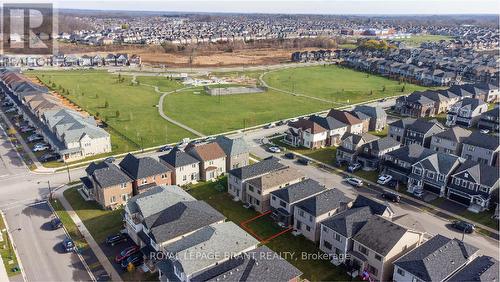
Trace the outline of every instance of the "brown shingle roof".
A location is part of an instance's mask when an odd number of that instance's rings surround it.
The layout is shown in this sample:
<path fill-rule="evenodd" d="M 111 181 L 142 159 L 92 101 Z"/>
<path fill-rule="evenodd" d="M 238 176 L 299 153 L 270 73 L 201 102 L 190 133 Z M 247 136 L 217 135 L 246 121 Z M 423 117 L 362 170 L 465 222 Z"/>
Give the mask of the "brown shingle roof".
<path fill-rule="evenodd" d="M 290 124 L 290 126 L 296 128 L 300 128 L 303 130 L 311 129 L 310 130 L 313 135 L 314 134 L 315 134 L 327 131 L 326 129 L 317 123 L 310 120 L 304 119 L 302 118 L 297 121 L 293 123 Z"/>
<path fill-rule="evenodd" d="M 189 153 L 199 159 L 203 161 L 212 160 L 220 158 L 227 156 L 226 155 L 222 149 L 217 143 L 213 142 L 213 143 L 198 145 L 189 150 Z"/>
<path fill-rule="evenodd" d="M 331 109 L 328 114 L 327 116 L 333 117 L 335 119 L 346 124 L 351 125 L 362 123 L 362 121 L 361 120 L 350 113 L 345 111 L 335 110 L 337 109 Z"/>
<path fill-rule="evenodd" d="M 293 168 L 288 167 L 288 168 L 283 169 L 275 171 L 257 178 L 252 179 L 247 182 L 254 187 L 257 187 L 265 190 L 266 189 L 274 187 L 285 184 L 298 179 L 304 177 L 303 173 Z"/>

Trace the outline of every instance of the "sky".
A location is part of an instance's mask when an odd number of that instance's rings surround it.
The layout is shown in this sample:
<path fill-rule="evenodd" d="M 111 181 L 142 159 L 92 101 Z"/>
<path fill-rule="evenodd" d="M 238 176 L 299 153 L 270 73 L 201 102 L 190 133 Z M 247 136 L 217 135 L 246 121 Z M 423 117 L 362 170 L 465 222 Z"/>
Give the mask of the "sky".
<path fill-rule="evenodd" d="M 133 1 L 106 0 L 98 1 L 71 0 L 60 0 L 55 2 L 58 8 L 84 9 L 111 10 L 153 11 L 192 12 L 225 12 L 248 13 L 274 13 L 297 14 L 386 14 L 390 15 L 399 14 L 498 14 L 500 10 L 500 1 L 496 0 L 389 0 L 385 1 L 377 0 L 320 0 L 296 1 L 274 0 L 270 1 L 260 0 L 249 1 L 233 0 L 215 1 L 205 0 L 173 1 L 169 0 L 157 1 L 143 1 L 139 0 Z M 51 1 L 29 0 L 6 0 L 6 2 L 28 2 L 33 3 L 39 2 L 46 3 Z"/>

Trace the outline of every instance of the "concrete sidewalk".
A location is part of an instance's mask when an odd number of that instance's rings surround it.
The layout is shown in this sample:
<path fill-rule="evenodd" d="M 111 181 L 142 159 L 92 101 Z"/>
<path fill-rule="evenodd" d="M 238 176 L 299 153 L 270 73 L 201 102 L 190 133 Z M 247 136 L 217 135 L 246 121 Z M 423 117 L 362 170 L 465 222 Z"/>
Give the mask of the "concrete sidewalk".
<path fill-rule="evenodd" d="M 9 281 L 9 280 L 6 269 L 5 269 L 2 258 L 1 257 L 0 255 L 0 281 Z"/>
<path fill-rule="evenodd" d="M 88 230 L 70 204 L 63 195 L 64 191 L 70 187 L 65 187 L 67 188 L 57 191 L 55 196 L 61 203 L 82 234 L 101 264 L 109 275 L 112 281 L 123 281 L 120 276 L 111 263 L 98 244 L 94 239 Z"/>

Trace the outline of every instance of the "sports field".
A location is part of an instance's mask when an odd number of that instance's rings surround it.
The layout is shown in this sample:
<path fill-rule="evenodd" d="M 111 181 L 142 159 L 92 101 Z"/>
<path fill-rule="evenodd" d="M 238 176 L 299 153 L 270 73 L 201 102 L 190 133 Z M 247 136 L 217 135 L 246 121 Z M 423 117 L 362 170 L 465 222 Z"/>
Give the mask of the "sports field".
<path fill-rule="evenodd" d="M 404 84 L 379 76 L 365 73 L 334 65 L 327 65 L 323 66 L 318 66 L 286 69 L 267 73 L 264 77 L 265 82 L 270 86 L 295 93 L 316 97 L 339 104 L 351 104 L 390 96 L 399 95 L 425 89 L 424 87 L 410 84 Z"/>
<path fill-rule="evenodd" d="M 121 143 L 117 140 L 121 134 L 131 139 L 138 147 L 148 147 L 178 141 L 185 137 L 194 137 L 191 133 L 164 120 L 158 113 L 157 105 L 160 95 L 147 86 L 131 84 L 132 76 L 122 76 L 123 81 L 118 83 L 118 76 L 102 71 L 53 71 L 49 72 L 29 72 L 28 75 L 36 75 L 41 81 L 50 86 L 89 113 L 103 120 L 118 133 L 116 139 L 112 141 L 113 145 Z M 154 81 L 166 91 L 182 87 L 179 83 L 164 79 L 160 82 Z M 117 153 L 128 150 L 121 146 L 113 149 Z"/>
<path fill-rule="evenodd" d="M 441 40 L 449 40 L 453 38 L 454 37 L 442 35 L 432 35 L 428 34 L 430 35 L 416 35 L 409 38 L 397 39 L 395 40 L 398 41 L 404 42 L 408 45 L 411 46 L 416 46 L 414 47 L 420 46 L 421 43 L 426 42 L 438 42 Z"/>

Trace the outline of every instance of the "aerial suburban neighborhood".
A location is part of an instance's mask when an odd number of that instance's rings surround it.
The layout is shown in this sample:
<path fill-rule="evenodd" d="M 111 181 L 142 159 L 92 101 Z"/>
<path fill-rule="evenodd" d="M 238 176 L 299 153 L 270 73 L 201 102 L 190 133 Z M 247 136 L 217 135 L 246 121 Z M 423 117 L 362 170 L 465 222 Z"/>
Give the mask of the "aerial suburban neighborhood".
<path fill-rule="evenodd" d="M 500 281 L 500 153 L 500 26 L 495 1 L 459 2 L 416 0 L 386 2 L 377 0 L 345 1 L 187 1 L 104 2 L 2 3 L 0 63 L 0 281 L 246 281 L 251 282 L 348 281 L 445 282 Z M 29 18 L 29 33 L 15 29 L 13 23 Z M 33 27 L 35 14 L 41 25 Z"/>

